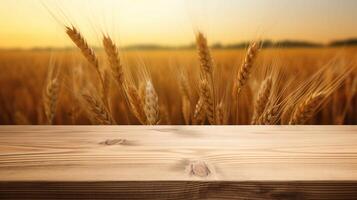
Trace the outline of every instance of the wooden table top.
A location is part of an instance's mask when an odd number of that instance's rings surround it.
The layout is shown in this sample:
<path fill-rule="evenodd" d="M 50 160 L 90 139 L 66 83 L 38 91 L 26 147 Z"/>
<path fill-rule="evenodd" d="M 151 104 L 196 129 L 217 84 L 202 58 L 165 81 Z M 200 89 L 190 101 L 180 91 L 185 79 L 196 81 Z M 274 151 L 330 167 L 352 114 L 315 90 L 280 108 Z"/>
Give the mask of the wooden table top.
<path fill-rule="evenodd" d="M 17 197 L 15 191 L 26 191 L 36 197 L 57 197 L 53 191 L 69 190 L 61 194 L 81 194 L 84 190 L 83 198 L 95 191 L 101 191 L 103 196 L 107 190 L 122 198 L 121 194 L 138 195 L 150 199 L 168 199 L 172 197 L 179 199 L 202 199 L 206 198 L 233 199 L 243 197 L 249 194 L 253 197 L 273 198 L 271 191 L 289 194 L 302 199 L 309 197 L 330 197 L 348 199 L 357 194 L 357 126 L 206 126 L 55 126 L 0 126 L 0 197 Z M 161 195 L 154 195 L 155 191 L 161 191 Z M 46 194 L 51 196 L 35 196 L 40 194 Z"/>

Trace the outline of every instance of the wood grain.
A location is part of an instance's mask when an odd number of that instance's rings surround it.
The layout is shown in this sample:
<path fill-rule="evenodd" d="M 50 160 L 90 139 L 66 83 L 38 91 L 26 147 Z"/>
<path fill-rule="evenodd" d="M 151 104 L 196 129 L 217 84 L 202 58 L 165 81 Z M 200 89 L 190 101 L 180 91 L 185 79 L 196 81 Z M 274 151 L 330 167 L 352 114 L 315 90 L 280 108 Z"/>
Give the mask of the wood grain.
<path fill-rule="evenodd" d="M 111 199 L 164 199 L 175 200 L 204 199 L 235 199 L 239 200 L 256 199 L 262 200 L 275 199 L 294 199 L 298 200 L 303 199 L 326 199 L 341 200 L 356 199 L 357 182 L 318 182 L 314 181 L 310 182 L 239 182 L 207 182 L 179 181 L 131 182 L 125 181 L 123 182 L 26 182 L 20 182 L 0 183 L 0 198 L 3 199 Z"/>
<path fill-rule="evenodd" d="M 0 131 L 0 198 L 33 198 L 37 199 L 70 198 L 92 198 L 147 199 L 357 199 L 357 126 L 217 126 L 162 126 L 158 127 L 144 126 L 99 127 L 95 126 L 60 126 L 56 127 L 42 126 L 1 126 Z"/>

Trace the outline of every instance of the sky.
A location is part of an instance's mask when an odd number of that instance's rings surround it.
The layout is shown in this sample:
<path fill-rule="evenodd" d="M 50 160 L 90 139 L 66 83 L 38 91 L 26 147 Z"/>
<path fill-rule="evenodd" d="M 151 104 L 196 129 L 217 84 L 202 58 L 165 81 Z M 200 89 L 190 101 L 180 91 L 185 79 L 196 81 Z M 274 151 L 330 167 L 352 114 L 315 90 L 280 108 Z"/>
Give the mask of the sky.
<path fill-rule="evenodd" d="M 65 47 L 71 46 L 71 41 L 66 37 L 64 26 L 72 24 L 78 27 L 92 45 L 98 45 L 102 34 L 107 33 L 121 46 L 142 44 L 177 45 L 185 45 L 193 42 L 195 33 L 199 30 L 204 32 L 212 44 L 218 42 L 226 44 L 261 38 L 276 40 L 283 40 L 288 39 L 312 41 L 325 43 L 332 40 L 357 37 L 357 0 L 351 0 L 219 0 L 0 0 L 0 48 Z"/>

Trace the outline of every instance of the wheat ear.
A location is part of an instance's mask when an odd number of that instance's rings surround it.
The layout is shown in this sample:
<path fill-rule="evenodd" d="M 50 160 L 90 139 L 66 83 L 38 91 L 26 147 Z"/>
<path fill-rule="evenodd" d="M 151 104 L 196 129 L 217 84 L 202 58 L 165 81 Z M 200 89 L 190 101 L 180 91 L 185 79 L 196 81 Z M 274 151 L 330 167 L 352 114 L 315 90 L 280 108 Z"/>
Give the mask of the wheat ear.
<path fill-rule="evenodd" d="M 255 125 L 275 125 L 277 123 L 279 116 L 279 111 L 278 106 L 273 106 L 273 107 L 268 109 L 264 112 L 262 114 L 256 122 Z"/>
<path fill-rule="evenodd" d="M 146 115 L 144 109 L 144 99 L 142 99 L 139 95 L 138 91 L 135 87 L 131 86 L 128 86 L 126 90 L 127 97 L 131 108 L 131 110 L 134 115 L 139 121 L 142 124 L 146 124 Z"/>
<path fill-rule="evenodd" d="M 59 80 L 57 76 L 55 77 L 49 77 L 43 96 L 44 100 L 44 106 L 45 114 L 47 119 L 47 123 L 49 124 L 53 124 L 53 121 L 56 109 L 58 99 L 59 89 L 60 88 L 59 84 Z"/>
<path fill-rule="evenodd" d="M 255 103 L 254 110 L 254 111 L 251 124 L 255 125 L 258 119 L 264 111 L 268 103 L 271 93 L 272 85 L 272 81 L 271 77 L 269 77 L 265 80 L 264 80 L 259 90 L 257 99 Z"/>
<path fill-rule="evenodd" d="M 124 83 L 123 66 L 122 68 L 121 61 L 119 55 L 117 46 L 115 44 L 111 39 L 109 36 L 104 36 L 103 41 L 103 45 L 108 58 L 109 62 L 113 75 L 119 86 L 123 87 Z"/>
<path fill-rule="evenodd" d="M 196 38 L 196 42 L 199 56 L 201 68 L 201 72 L 204 72 L 210 76 L 212 76 L 213 70 L 213 63 L 212 59 L 208 46 L 206 37 L 201 33 L 198 33 Z"/>
<path fill-rule="evenodd" d="M 318 93 L 315 93 L 311 95 L 302 103 L 298 106 L 290 120 L 289 124 L 292 125 L 302 125 L 306 123 L 315 113 L 318 108 L 326 97 L 326 93 L 322 92 Z"/>
<path fill-rule="evenodd" d="M 204 106 L 204 102 L 202 97 L 200 97 L 195 107 L 195 109 L 193 117 L 193 124 L 199 125 L 204 123 L 204 122 L 206 118 L 205 110 Z"/>
<path fill-rule="evenodd" d="M 100 70 L 99 63 L 98 59 L 93 49 L 89 46 L 87 42 L 78 30 L 73 26 L 71 27 L 66 27 L 66 32 L 67 34 L 78 48 L 79 48 L 82 54 L 86 59 L 95 69 L 99 77 L 101 83 L 102 91 L 103 93 L 106 89 L 106 85 L 104 78 Z M 108 111 L 109 111 L 108 96 L 104 96 L 103 95 L 102 100 Z"/>
<path fill-rule="evenodd" d="M 260 42 L 253 42 L 249 47 L 243 63 L 237 74 L 237 79 L 235 83 L 234 89 L 237 95 L 238 95 L 246 83 L 249 77 L 260 48 Z"/>
<path fill-rule="evenodd" d="M 104 103 L 90 95 L 86 94 L 82 94 L 82 96 L 84 100 L 88 107 L 89 115 L 90 113 L 91 118 L 101 125 L 111 125 L 115 124 L 115 123 L 105 106 Z"/>
<path fill-rule="evenodd" d="M 213 60 L 211 56 L 206 37 L 200 32 L 199 32 L 196 37 L 196 41 L 199 57 L 201 68 L 201 78 L 202 80 L 200 84 L 200 98 L 202 99 L 203 103 L 203 107 L 208 119 L 211 125 L 216 123 L 215 117 L 216 103 L 215 98 L 215 92 L 213 78 Z"/>
<path fill-rule="evenodd" d="M 158 124 L 160 120 L 159 111 L 158 97 L 156 92 L 151 82 L 152 81 L 147 81 L 146 85 L 145 102 L 144 109 L 147 119 L 147 124 L 150 125 L 156 125 Z"/>
<path fill-rule="evenodd" d="M 212 125 L 215 124 L 215 116 L 216 118 L 215 112 L 215 108 L 212 91 L 211 90 L 206 80 L 202 80 L 200 86 L 200 96 L 202 97 L 204 104 L 204 106 L 208 120 Z"/>
<path fill-rule="evenodd" d="M 87 42 L 81 34 L 76 28 L 72 26 L 73 27 L 66 27 L 66 32 L 67 34 L 78 48 L 82 51 L 81 52 L 83 55 L 87 60 L 97 71 L 100 75 L 99 67 L 99 63 L 96 55 L 93 49 L 89 47 L 88 43 Z"/>

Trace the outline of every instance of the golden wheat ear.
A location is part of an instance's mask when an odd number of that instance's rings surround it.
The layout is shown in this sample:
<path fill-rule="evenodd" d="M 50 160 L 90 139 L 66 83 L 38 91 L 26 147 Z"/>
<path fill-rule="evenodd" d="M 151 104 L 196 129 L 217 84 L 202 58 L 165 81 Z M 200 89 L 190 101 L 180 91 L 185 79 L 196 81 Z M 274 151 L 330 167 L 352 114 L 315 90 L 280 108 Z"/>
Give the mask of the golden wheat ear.
<path fill-rule="evenodd" d="M 116 123 L 115 122 L 109 112 L 106 108 L 103 102 L 93 96 L 88 94 L 89 93 L 82 93 L 81 97 L 83 98 L 84 102 L 85 109 L 87 110 L 90 117 L 92 121 L 94 121 L 95 124 L 106 125 L 113 125 Z"/>
<path fill-rule="evenodd" d="M 57 104 L 59 87 L 59 83 L 57 79 L 51 79 L 53 80 L 49 80 L 46 86 L 44 94 L 44 104 L 45 112 L 47 119 L 48 124 L 53 124 L 53 121 L 56 109 Z"/>
<path fill-rule="evenodd" d="M 326 99 L 326 94 L 322 92 L 318 93 L 315 93 L 311 95 L 302 103 L 298 106 L 290 120 L 289 124 L 292 125 L 302 125 L 306 123 L 315 113 L 321 104 L 323 103 L 324 99 Z"/>
<path fill-rule="evenodd" d="M 206 115 L 204 105 L 204 101 L 202 97 L 201 96 L 196 104 L 193 117 L 193 124 L 198 125 L 200 125 L 204 123 L 206 118 Z"/>
<path fill-rule="evenodd" d="M 213 95 L 206 80 L 202 80 L 200 86 L 200 95 L 202 98 L 203 99 L 205 112 L 207 116 L 209 122 L 213 125 L 216 123 L 216 118 L 215 107 L 213 97 Z"/>
<path fill-rule="evenodd" d="M 43 92 L 43 104 L 46 117 L 48 125 L 49 124 L 53 124 L 53 122 L 57 106 L 57 104 L 60 88 L 60 83 L 59 70 L 55 64 L 51 64 L 48 71 L 46 84 L 45 89 Z"/>
<path fill-rule="evenodd" d="M 141 124 L 146 124 L 147 121 L 146 116 L 144 109 L 144 101 L 145 99 L 140 96 L 138 90 L 133 86 L 129 86 L 125 88 L 125 93 L 129 102 L 128 102 L 130 106 L 131 110 L 131 111 L 136 118 L 138 119 Z"/>
<path fill-rule="evenodd" d="M 99 66 L 99 62 L 97 56 L 94 51 L 88 44 L 88 43 L 78 30 L 73 26 L 71 27 L 67 26 L 66 28 L 66 32 L 67 34 L 73 42 L 80 50 L 82 54 L 86 59 L 95 69 L 98 75 L 101 84 L 102 92 L 106 91 L 106 85 L 105 74 L 102 73 L 100 68 Z M 106 108 L 108 111 L 110 110 L 108 100 L 108 96 L 103 96 L 102 99 Z"/>
<path fill-rule="evenodd" d="M 255 103 L 253 116 L 252 119 L 251 124 L 253 125 L 257 123 L 257 121 L 259 118 L 263 113 L 266 108 L 267 104 L 268 104 L 271 93 L 272 85 L 272 79 L 273 78 L 269 77 L 265 80 L 264 80 L 259 90 L 257 98 Z"/>
<path fill-rule="evenodd" d="M 88 43 L 87 42 L 78 30 L 73 26 L 71 27 L 67 26 L 66 28 L 66 32 L 67 34 L 73 42 L 80 50 L 82 54 L 93 67 L 99 72 L 99 63 L 96 55 L 93 49 L 89 47 Z"/>
<path fill-rule="evenodd" d="M 279 120 L 279 107 L 280 106 L 276 105 L 269 108 L 263 113 L 262 114 L 256 122 L 255 125 L 276 125 Z"/>
<path fill-rule="evenodd" d="M 196 43 L 198 51 L 200 64 L 200 74 L 201 78 L 200 89 L 200 98 L 202 102 L 197 102 L 196 109 L 194 117 L 198 117 L 202 115 L 202 111 L 197 109 L 199 109 L 201 105 L 198 103 L 202 103 L 202 108 L 204 109 L 204 113 L 207 117 L 208 121 L 212 124 L 216 124 L 216 109 L 215 88 L 213 76 L 213 70 L 214 66 L 210 51 L 208 45 L 207 39 L 200 31 L 196 37 Z M 200 117 L 201 121 L 204 118 Z M 198 118 L 195 119 L 198 120 Z"/>
<path fill-rule="evenodd" d="M 244 87 L 248 80 L 253 67 L 257 56 L 261 46 L 261 43 L 259 42 L 253 42 L 248 48 L 247 53 L 243 62 L 240 69 L 239 69 L 237 74 L 237 78 L 234 85 L 234 91 L 233 93 L 237 95 L 241 92 L 242 88 Z"/>
<path fill-rule="evenodd" d="M 181 95 L 181 110 L 184 121 L 186 125 L 189 125 L 191 123 L 192 111 L 192 106 L 191 102 L 192 94 L 191 88 L 189 84 L 189 82 L 186 75 L 182 69 L 176 71 Z"/>
<path fill-rule="evenodd" d="M 158 101 L 158 97 L 156 92 L 151 81 L 147 81 L 146 85 L 145 102 L 144 109 L 147 119 L 147 124 L 150 125 L 157 125 L 160 121 L 160 114 Z"/>
<path fill-rule="evenodd" d="M 123 69 L 119 55 L 118 48 L 116 45 L 109 36 L 104 36 L 103 39 L 103 43 L 104 49 L 106 53 L 111 69 L 113 75 L 118 84 L 123 88 L 124 86 L 124 76 Z"/>
<path fill-rule="evenodd" d="M 220 103 L 219 103 L 216 109 L 216 117 L 215 121 L 216 120 L 215 124 L 218 125 L 224 125 L 226 123 L 225 120 L 224 112 L 225 112 L 223 104 L 223 102 L 222 102 Z"/>
<path fill-rule="evenodd" d="M 208 46 L 206 37 L 200 32 L 199 32 L 196 37 L 196 43 L 198 51 L 200 63 L 201 65 L 201 72 L 203 72 L 209 76 L 211 76 L 213 72 L 213 63 L 212 59 Z"/>

